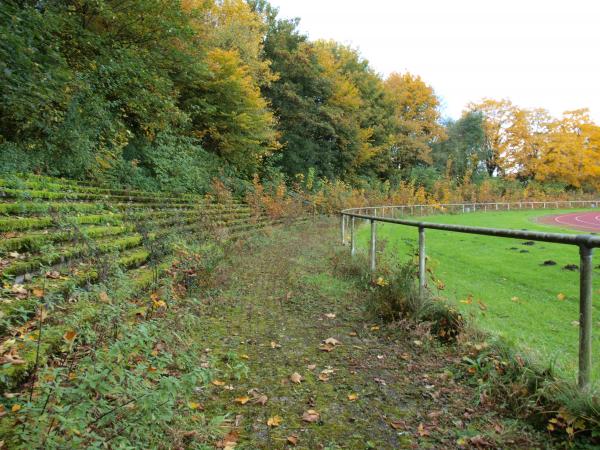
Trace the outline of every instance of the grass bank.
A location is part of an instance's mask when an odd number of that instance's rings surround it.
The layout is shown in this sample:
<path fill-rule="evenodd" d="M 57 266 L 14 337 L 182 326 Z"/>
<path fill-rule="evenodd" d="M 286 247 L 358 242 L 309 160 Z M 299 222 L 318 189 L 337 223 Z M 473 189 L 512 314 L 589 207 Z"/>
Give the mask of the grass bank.
<path fill-rule="evenodd" d="M 528 353 L 534 360 L 545 366 L 551 365 L 560 376 L 570 380 L 575 380 L 577 365 L 578 331 L 578 304 L 579 274 L 577 268 L 579 261 L 578 249 L 573 246 L 462 234 L 427 229 L 426 236 L 428 263 L 438 281 L 432 288 L 440 290 L 440 295 L 455 301 L 460 310 L 484 329 L 502 336 Z M 574 233 L 578 232 L 537 223 L 538 216 L 563 212 L 558 210 L 477 213 L 424 217 L 427 221 L 478 226 Z M 378 224 L 378 235 L 383 251 L 400 259 L 412 259 L 417 243 L 416 228 L 389 224 Z M 366 251 L 370 232 L 365 226 L 358 233 L 359 250 Z M 594 329 L 600 329 L 600 305 L 594 300 Z M 594 357 L 593 375 L 596 382 L 600 381 L 600 358 Z M 600 334 L 595 333 L 593 345 L 596 350 L 600 348 Z M 599 295 L 600 277 L 595 277 L 594 294 Z M 600 265 L 595 265 L 594 273 L 600 276 Z"/>

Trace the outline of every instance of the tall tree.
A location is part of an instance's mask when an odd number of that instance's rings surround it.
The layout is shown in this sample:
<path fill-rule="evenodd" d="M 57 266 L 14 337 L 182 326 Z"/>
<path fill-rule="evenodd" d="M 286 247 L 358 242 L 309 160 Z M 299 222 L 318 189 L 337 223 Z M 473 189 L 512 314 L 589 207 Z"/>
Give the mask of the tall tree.
<path fill-rule="evenodd" d="M 419 76 L 415 76 L 409 73 L 402 74 L 392 73 L 385 81 L 386 92 L 393 105 L 394 130 L 390 152 L 390 156 L 393 167 L 405 172 L 419 162 L 431 163 L 430 151 L 431 145 L 445 137 L 444 131 L 440 122 L 439 101 L 431 87 L 424 82 Z"/>
<path fill-rule="evenodd" d="M 449 120 L 446 124 L 447 139 L 433 145 L 431 154 L 434 167 L 441 173 L 446 173 L 452 177 L 461 180 L 469 173 L 474 173 L 484 168 L 484 162 L 487 154 L 483 115 L 478 112 L 465 112 L 461 118 L 456 121 Z"/>
<path fill-rule="evenodd" d="M 513 119 L 514 105 L 508 100 L 502 100 L 498 101 L 490 99 L 485 99 L 479 103 L 472 103 L 468 105 L 467 111 L 478 112 L 483 114 L 486 143 L 485 147 L 488 151 L 485 160 L 486 170 L 490 176 L 502 174 L 504 170 L 502 162 L 508 148 L 508 137 L 506 131 L 513 125 Z"/>
<path fill-rule="evenodd" d="M 594 124 L 590 118 L 587 108 L 565 112 L 562 118 L 553 122 L 550 126 L 547 142 L 541 155 L 537 179 L 544 181 L 558 181 L 576 187 L 587 185 L 597 189 L 600 185 L 600 127 Z"/>

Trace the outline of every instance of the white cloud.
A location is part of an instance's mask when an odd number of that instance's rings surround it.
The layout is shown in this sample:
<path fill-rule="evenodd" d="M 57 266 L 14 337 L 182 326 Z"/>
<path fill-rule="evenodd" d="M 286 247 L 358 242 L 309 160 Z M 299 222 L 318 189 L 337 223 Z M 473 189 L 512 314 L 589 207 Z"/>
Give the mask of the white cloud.
<path fill-rule="evenodd" d="M 594 0 L 547 1 L 533 0 L 422 0 L 400 1 L 372 0 L 368 2 L 355 0 L 271 0 L 273 5 L 279 7 L 282 17 L 301 17 L 300 28 L 313 39 L 334 39 L 359 49 L 377 71 L 385 75 L 393 71 L 408 71 L 420 75 L 432 85 L 446 106 L 446 114 L 457 117 L 468 102 L 484 98 L 510 98 L 514 103 L 523 107 L 544 107 L 557 116 L 565 110 L 589 107 L 596 121 L 600 123 L 600 59 L 597 55 L 600 44 L 600 4 Z"/>

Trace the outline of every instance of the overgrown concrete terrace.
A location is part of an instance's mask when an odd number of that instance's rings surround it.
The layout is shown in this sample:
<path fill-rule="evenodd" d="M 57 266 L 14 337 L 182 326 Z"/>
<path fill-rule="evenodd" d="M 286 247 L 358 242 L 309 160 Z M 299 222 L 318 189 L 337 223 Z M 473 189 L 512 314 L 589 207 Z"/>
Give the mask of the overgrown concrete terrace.
<path fill-rule="evenodd" d="M 201 312 L 206 331 L 205 364 L 216 369 L 217 377 L 207 389 L 200 392 L 199 399 L 207 417 L 225 416 L 225 436 L 216 441 L 216 446 L 243 449 L 303 448 L 307 449 L 476 448 L 548 448 L 554 446 L 545 435 L 479 394 L 475 383 L 466 383 L 469 375 L 461 363 L 464 350 L 460 345 L 441 345 L 430 337 L 426 327 L 407 322 L 387 324 L 375 322 L 366 311 L 366 292 L 360 284 L 335 272 L 333 262 L 338 240 L 336 222 L 326 219 L 288 229 L 277 229 L 234 256 L 218 273 L 219 293 L 205 300 Z"/>

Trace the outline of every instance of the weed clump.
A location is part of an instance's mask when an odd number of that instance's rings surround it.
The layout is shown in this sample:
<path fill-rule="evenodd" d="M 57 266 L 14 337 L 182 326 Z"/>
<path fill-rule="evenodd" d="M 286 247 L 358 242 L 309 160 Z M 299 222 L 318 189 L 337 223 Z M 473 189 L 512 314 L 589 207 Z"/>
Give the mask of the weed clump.
<path fill-rule="evenodd" d="M 371 282 L 370 290 L 369 307 L 374 315 L 385 321 L 394 321 L 407 318 L 429 323 L 431 332 L 436 338 L 443 342 L 454 342 L 461 331 L 464 323 L 462 315 L 454 308 L 449 305 L 442 299 L 434 296 L 427 287 L 421 297 L 418 285 L 418 269 L 416 264 L 413 260 L 388 270 L 387 277 L 381 276 Z"/>
<path fill-rule="evenodd" d="M 467 351 L 461 362 L 466 366 L 466 381 L 477 385 L 479 392 L 479 401 L 493 403 L 509 410 L 515 411 L 521 416 L 526 417 L 546 429 L 554 438 L 566 437 L 570 442 L 579 437 L 582 445 L 588 444 L 595 448 L 600 438 L 600 398 L 594 389 L 582 391 L 572 382 L 557 378 L 552 367 L 545 368 L 541 367 L 521 352 L 517 351 L 512 344 L 499 337 L 494 337 L 474 331 L 464 334 L 468 340 L 462 342 L 462 347 Z"/>

